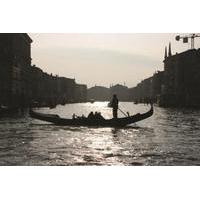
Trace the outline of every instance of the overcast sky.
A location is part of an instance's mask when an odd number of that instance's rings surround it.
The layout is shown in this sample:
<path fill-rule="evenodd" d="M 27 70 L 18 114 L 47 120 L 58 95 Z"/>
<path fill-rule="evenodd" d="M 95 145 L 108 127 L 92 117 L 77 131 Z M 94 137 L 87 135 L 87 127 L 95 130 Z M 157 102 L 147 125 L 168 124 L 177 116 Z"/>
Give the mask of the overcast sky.
<path fill-rule="evenodd" d="M 35 64 L 44 71 L 62 76 L 76 79 L 76 82 L 86 84 L 90 87 L 97 85 L 109 87 L 110 84 L 125 83 L 128 87 L 132 87 L 142 80 L 152 75 L 157 70 L 163 70 L 164 49 L 171 41 L 172 47 L 172 53 L 181 52 L 188 49 L 190 44 L 183 44 L 180 40 L 178 43 L 175 39 L 176 33 L 161 33 L 153 34 L 155 33 L 143 34 L 136 33 L 130 34 L 68 34 L 70 33 L 63 34 L 53 33 L 49 34 L 45 33 L 31 33 L 28 35 L 33 39 L 32 48 L 32 64 Z M 200 39 L 196 38 L 196 47 L 200 47 Z"/>

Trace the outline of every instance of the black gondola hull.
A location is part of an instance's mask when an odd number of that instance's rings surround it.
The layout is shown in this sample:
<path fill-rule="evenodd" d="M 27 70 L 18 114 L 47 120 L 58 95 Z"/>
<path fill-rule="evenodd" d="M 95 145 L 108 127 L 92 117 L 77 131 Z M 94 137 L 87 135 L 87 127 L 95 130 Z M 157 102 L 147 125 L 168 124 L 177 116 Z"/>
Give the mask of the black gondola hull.
<path fill-rule="evenodd" d="M 93 120 L 86 118 L 67 119 L 59 117 L 58 115 L 46 114 L 38 113 L 31 110 L 30 109 L 30 113 L 29 113 L 31 117 L 36 119 L 52 123 L 56 125 L 67 126 L 85 126 L 104 127 L 123 127 L 136 122 L 143 120 L 152 116 L 153 114 L 153 105 L 150 110 L 148 112 L 140 114 L 139 112 L 138 114 L 131 116 L 122 118 L 112 119 L 107 119 Z"/>

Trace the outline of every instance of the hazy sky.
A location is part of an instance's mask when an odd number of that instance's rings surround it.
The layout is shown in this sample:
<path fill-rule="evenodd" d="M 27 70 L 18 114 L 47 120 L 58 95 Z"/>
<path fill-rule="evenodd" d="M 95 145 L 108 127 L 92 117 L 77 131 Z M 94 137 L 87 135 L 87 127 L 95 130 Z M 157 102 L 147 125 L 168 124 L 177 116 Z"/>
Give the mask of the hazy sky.
<path fill-rule="evenodd" d="M 73 34 L 65 33 L 67 34 L 50 33 L 52 34 L 43 33 L 35 34 L 31 33 L 28 35 L 33 39 L 32 48 L 32 64 L 35 64 L 43 70 L 49 73 L 58 74 L 58 75 L 76 79 L 76 82 L 87 84 L 89 88 L 95 85 L 107 86 L 118 83 L 124 84 L 124 81 L 128 87 L 133 87 L 143 79 L 149 77 L 157 70 L 163 70 L 164 47 L 171 41 L 172 47 L 172 53 L 181 52 L 186 50 L 190 47 L 189 44 L 183 44 L 182 41 L 176 42 L 174 37 L 178 34 L 172 33 L 165 33 L 167 34 L 159 33 L 156 34 L 152 33 L 148 33 L 119 34 Z M 200 39 L 196 38 L 196 47 L 200 47 Z"/>

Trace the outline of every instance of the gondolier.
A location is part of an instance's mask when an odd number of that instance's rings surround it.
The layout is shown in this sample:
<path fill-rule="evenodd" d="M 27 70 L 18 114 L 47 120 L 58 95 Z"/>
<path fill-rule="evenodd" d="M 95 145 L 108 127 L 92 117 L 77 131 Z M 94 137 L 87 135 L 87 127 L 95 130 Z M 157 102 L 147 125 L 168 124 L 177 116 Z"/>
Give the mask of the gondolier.
<path fill-rule="evenodd" d="M 116 94 L 114 94 L 112 99 L 111 102 L 111 106 L 113 109 L 113 118 L 115 118 L 115 120 L 118 116 L 117 111 L 118 113 L 118 105 L 119 101 Z"/>

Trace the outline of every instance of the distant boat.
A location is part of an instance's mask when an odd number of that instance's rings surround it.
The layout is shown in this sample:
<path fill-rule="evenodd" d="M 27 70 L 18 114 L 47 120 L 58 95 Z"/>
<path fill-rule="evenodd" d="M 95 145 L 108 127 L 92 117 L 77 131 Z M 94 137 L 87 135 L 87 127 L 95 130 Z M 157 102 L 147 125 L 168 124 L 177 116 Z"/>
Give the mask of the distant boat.
<path fill-rule="evenodd" d="M 0 106 L 0 117 L 1 117 L 12 114 L 18 110 L 17 108 L 10 108 L 6 106 Z"/>
<path fill-rule="evenodd" d="M 32 118 L 38 119 L 43 121 L 50 122 L 56 125 L 67 126 L 85 126 L 104 127 L 123 127 L 130 124 L 146 119 L 153 115 L 153 106 L 151 106 L 151 109 L 145 113 L 140 114 L 140 113 L 130 116 L 122 118 L 112 119 L 92 119 L 84 117 L 80 117 L 73 119 L 68 119 L 62 118 L 57 115 L 52 114 L 48 114 L 38 113 L 32 110 L 30 110 L 30 113 L 29 113 Z"/>
<path fill-rule="evenodd" d="M 55 107 L 58 105 L 55 104 L 53 104 L 48 107 L 51 109 L 57 108 Z"/>
<path fill-rule="evenodd" d="M 89 101 L 90 103 L 94 103 L 96 101 L 94 99 L 90 99 Z"/>
<path fill-rule="evenodd" d="M 5 113 L 9 112 L 9 108 L 5 106 L 0 106 L 0 115 L 7 114 Z"/>

